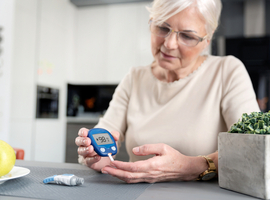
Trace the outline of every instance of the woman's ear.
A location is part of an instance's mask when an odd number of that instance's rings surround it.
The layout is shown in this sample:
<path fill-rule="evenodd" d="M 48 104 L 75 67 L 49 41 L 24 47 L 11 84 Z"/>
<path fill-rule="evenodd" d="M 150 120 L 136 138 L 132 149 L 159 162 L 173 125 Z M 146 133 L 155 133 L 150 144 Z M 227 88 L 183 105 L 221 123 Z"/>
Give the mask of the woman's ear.
<path fill-rule="evenodd" d="M 205 45 L 205 47 L 206 49 L 208 45 L 209 46 L 211 43 L 215 30 L 213 30 L 211 35 L 208 37 L 207 37 Z"/>
<path fill-rule="evenodd" d="M 211 39 L 206 39 L 205 48 L 210 45 L 211 41 Z"/>
<path fill-rule="evenodd" d="M 203 51 L 208 51 L 209 47 L 209 46 L 211 43 L 211 39 L 207 39 L 209 38 L 206 39 L 202 42 L 204 43 L 203 47 Z"/>

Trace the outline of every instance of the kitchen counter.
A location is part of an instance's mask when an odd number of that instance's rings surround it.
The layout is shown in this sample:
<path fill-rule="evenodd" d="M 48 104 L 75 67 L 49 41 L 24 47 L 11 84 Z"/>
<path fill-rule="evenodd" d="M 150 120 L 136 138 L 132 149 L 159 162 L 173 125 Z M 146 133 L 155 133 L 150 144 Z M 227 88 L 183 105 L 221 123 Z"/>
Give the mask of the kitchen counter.
<path fill-rule="evenodd" d="M 125 198 L 125 194 L 120 194 L 116 192 L 118 191 L 111 189 L 116 187 L 121 190 L 121 187 L 125 188 L 131 186 L 133 189 L 127 190 L 129 196 L 130 194 L 130 199 L 143 200 L 155 199 L 156 200 L 170 199 L 174 200 L 184 199 L 197 200 L 201 199 L 216 200 L 216 199 L 223 200 L 228 200 L 232 199 L 237 200 L 254 199 L 258 199 L 246 195 L 223 189 L 219 187 L 217 180 L 207 181 L 203 182 L 199 181 L 183 182 L 169 182 L 149 184 L 143 183 L 133 184 L 119 183 L 117 180 L 119 179 L 114 179 L 108 175 L 101 174 L 97 173 L 90 177 L 87 175 L 84 177 L 86 181 L 85 186 L 87 185 L 87 182 L 91 183 L 93 187 L 103 187 L 103 191 L 108 191 L 112 192 L 110 195 L 111 199 L 121 199 Z M 93 170 L 79 164 L 59 163 L 38 162 L 30 161 L 24 161 L 16 160 L 16 166 L 31 167 L 36 169 L 43 168 L 47 168 L 48 171 L 50 167 L 55 169 L 53 170 L 62 169 L 65 171 L 65 169 L 71 169 L 76 170 L 79 174 L 79 170 L 89 170 L 89 176 Z M 99 193 L 92 194 L 87 190 L 83 190 L 83 186 L 80 193 L 80 190 L 77 194 L 79 199 L 85 198 L 87 195 L 89 200 L 94 197 L 98 197 Z M 17 200 L 22 200 L 26 198 L 16 196 L 16 191 L 9 195 L 5 196 L 0 194 L 0 200 L 8 200 L 12 199 Z M 33 175 L 18 179 L 18 181 L 30 181 L 28 185 L 32 184 L 32 187 L 36 187 L 33 183 L 34 179 L 30 179 L 30 177 L 40 176 L 33 171 L 32 174 Z M 50 199 L 57 199 L 57 192 L 63 190 L 67 186 L 48 186 L 53 188 L 55 192 L 50 195 L 56 197 Z M 143 187 L 143 190 L 137 189 L 135 195 L 134 194 L 134 188 L 138 188 Z M 69 190 L 79 190 L 80 188 L 74 188 L 70 187 Z M 47 190 L 46 185 L 42 186 L 43 185 L 39 186 Z M 42 180 L 38 180 L 38 184 L 41 184 Z M 12 182 L 9 182 L 10 186 L 13 186 Z M 44 171 L 40 172 L 44 174 Z M 30 187 L 25 189 L 31 189 Z M 14 185 L 16 183 L 14 180 Z M 118 198 L 111 198 L 116 197 Z"/>
<path fill-rule="evenodd" d="M 67 117 L 67 123 L 86 123 L 97 124 L 99 120 L 99 118 L 103 116 L 99 113 L 95 113 L 91 114 L 93 113 L 88 114 L 87 112 L 87 114 L 83 113 L 73 117 Z"/>

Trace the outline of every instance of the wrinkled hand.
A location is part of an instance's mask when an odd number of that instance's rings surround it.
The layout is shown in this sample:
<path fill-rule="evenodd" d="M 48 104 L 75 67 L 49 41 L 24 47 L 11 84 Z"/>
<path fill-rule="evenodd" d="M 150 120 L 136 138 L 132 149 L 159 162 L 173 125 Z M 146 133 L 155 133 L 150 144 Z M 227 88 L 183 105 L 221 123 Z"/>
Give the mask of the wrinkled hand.
<path fill-rule="evenodd" d="M 106 166 L 102 169 L 102 173 L 109 174 L 118 178 L 128 183 L 146 182 L 150 183 L 168 181 L 175 181 L 180 180 L 184 181 L 191 180 L 195 180 L 202 171 L 203 169 L 194 170 L 192 166 L 198 163 L 197 161 L 201 162 L 205 162 L 202 158 L 196 157 L 189 157 L 182 154 L 180 152 L 165 144 L 148 144 L 133 149 L 133 154 L 140 156 L 150 155 L 151 154 L 155 156 L 147 160 L 134 162 L 133 163 L 129 162 L 114 161 L 110 163 L 110 166 Z M 207 169 L 207 165 L 201 165 Z"/>
<path fill-rule="evenodd" d="M 84 164 L 89 167 L 95 170 L 99 171 L 105 166 L 111 163 L 108 157 L 102 157 L 97 154 L 94 150 L 94 148 L 91 144 L 91 139 L 88 137 L 87 137 L 89 129 L 83 128 L 81 128 L 78 133 L 78 137 L 75 140 L 75 142 L 78 147 L 78 153 L 83 159 L 82 164 Z M 116 141 L 118 141 L 120 136 L 120 134 L 116 131 L 111 132 L 111 133 L 115 140 Z"/>

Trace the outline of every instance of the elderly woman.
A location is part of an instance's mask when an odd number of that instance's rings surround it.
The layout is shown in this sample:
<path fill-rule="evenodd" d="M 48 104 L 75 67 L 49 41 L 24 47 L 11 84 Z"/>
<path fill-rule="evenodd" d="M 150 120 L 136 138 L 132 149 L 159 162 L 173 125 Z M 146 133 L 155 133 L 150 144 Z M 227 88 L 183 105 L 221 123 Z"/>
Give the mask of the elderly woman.
<path fill-rule="evenodd" d="M 248 113 L 259 110 L 251 82 L 244 65 L 236 58 L 232 56 L 219 57 L 204 54 L 218 25 L 221 8 L 221 0 L 155 0 L 149 9 L 150 13 L 149 25 L 151 32 L 151 45 L 154 62 L 147 66 L 132 68 L 117 88 L 105 116 L 101 118 L 96 127 L 104 128 L 112 132 L 116 141 L 126 140 L 126 146 L 131 162 L 110 161 L 108 157 L 101 157 L 96 154 L 89 138 L 87 138 L 88 129 L 84 128 L 80 129 L 75 142 L 78 146 L 79 162 L 85 164 L 91 168 L 117 177 L 129 183 L 142 182 L 152 182 L 182 180 L 194 180 L 198 179 L 207 180 L 214 177 L 217 173 L 218 163 L 217 140 L 219 132 L 227 131 L 233 123 L 237 122 L 243 113 Z"/>

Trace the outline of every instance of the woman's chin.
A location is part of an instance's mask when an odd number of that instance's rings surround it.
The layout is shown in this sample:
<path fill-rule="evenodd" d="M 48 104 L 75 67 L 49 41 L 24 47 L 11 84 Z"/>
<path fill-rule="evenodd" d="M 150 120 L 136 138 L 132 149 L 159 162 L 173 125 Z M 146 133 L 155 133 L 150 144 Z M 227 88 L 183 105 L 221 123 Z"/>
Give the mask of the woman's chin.
<path fill-rule="evenodd" d="M 159 61 L 158 64 L 161 68 L 168 70 L 173 70 L 177 68 L 178 67 L 174 64 L 170 62 L 163 61 Z"/>

